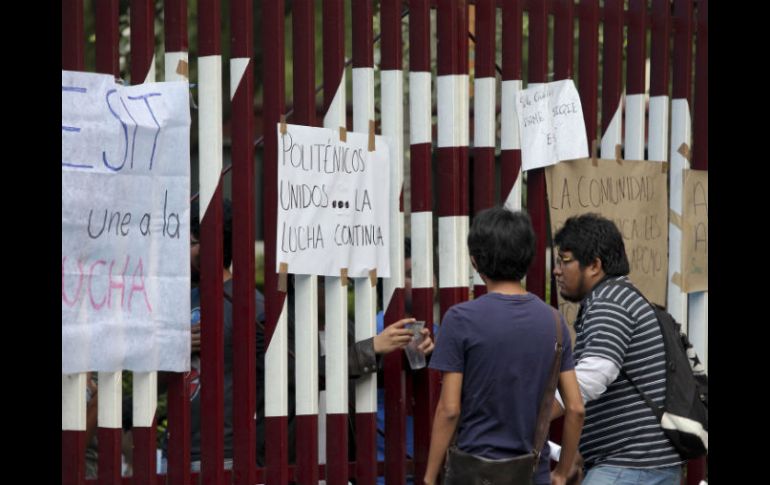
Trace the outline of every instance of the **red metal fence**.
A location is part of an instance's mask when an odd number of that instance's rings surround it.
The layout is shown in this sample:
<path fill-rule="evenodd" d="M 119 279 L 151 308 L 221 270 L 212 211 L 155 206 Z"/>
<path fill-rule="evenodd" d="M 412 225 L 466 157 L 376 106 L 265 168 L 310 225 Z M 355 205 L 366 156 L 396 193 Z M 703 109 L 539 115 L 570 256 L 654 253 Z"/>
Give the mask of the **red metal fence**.
<path fill-rule="evenodd" d="M 219 0 L 201 0 L 197 5 L 196 84 L 200 186 L 203 346 L 201 483 L 314 483 L 323 478 L 330 484 L 372 484 L 382 474 L 388 484 L 404 483 L 408 471 L 421 478 L 425 470 L 433 412 L 439 393 L 439 376 L 431 370 L 406 372 L 400 350 L 384 357 L 386 459 L 376 463 L 376 377 L 363 378 L 349 390 L 344 360 L 327 361 L 325 423 L 319 423 L 317 360 L 318 298 L 316 277 L 297 277 L 297 384 L 296 463 L 289 463 L 287 298 L 274 271 L 265 271 L 266 328 L 265 385 L 266 467 L 256 467 L 254 253 L 256 199 L 262 198 L 265 269 L 275 268 L 277 177 L 276 125 L 287 110 L 285 64 L 290 57 L 293 75 L 291 123 L 339 128 L 352 126 L 354 131 L 367 131 L 370 120 L 395 141 L 391 256 L 393 277 L 382 281 L 385 326 L 404 315 L 404 234 L 412 236 L 412 314 L 432 328 L 434 300 L 434 237 L 437 233 L 440 313 L 469 297 L 472 277 L 475 295 L 485 291 L 478 277 L 471 274 L 465 243 L 470 214 L 498 203 L 521 209 L 523 189 L 539 243 L 535 262 L 527 276 L 527 289 L 545 299 L 547 282 L 547 219 L 544 169 L 530 170 L 522 182 L 520 148 L 512 98 L 524 85 L 577 77 L 588 141 L 599 139 L 602 157 L 614 158 L 615 145 L 624 146 L 625 158 L 669 161 L 672 180 L 680 180 L 683 169 L 708 169 L 708 69 L 707 0 L 507 0 L 410 0 L 353 0 L 348 21 L 343 0 L 322 1 L 322 109 L 316 106 L 316 1 L 263 1 L 255 23 L 253 1 L 228 1 L 230 19 L 221 18 Z M 93 1 L 94 32 L 85 32 L 83 0 L 62 0 L 62 69 L 85 70 L 86 35 L 95 34 L 95 71 L 120 76 L 119 15 L 127 2 L 130 8 L 130 83 L 188 79 L 188 3 L 182 0 Z M 168 389 L 168 473 L 156 474 L 155 373 L 134 376 L 133 478 L 121 478 L 120 373 L 99 373 L 99 483 L 191 484 L 199 473 L 190 473 L 188 391 L 181 373 L 171 376 Z M 223 21 L 229 24 L 234 280 L 233 470 L 223 470 L 223 405 L 222 260 L 223 122 L 221 33 Z M 62 484 L 85 484 L 85 375 L 63 375 Z M 346 355 L 347 290 L 341 277 L 325 277 L 326 354 Z M 681 322 L 690 319 L 690 338 L 707 363 L 707 293 L 688 295 L 669 284 L 669 309 Z M 357 340 L 374 334 L 374 288 L 355 280 Z M 165 76 L 155 74 L 155 10 L 163 12 Z M 348 393 L 356 393 L 356 458 L 348 461 Z M 414 457 L 406 460 L 406 414 L 414 415 Z M 704 475 L 704 462 L 690 462 L 687 483 L 696 484 Z M 672 225 L 670 276 L 679 267 L 677 233 Z M 347 52 L 352 51 L 352 103 L 346 102 Z M 284 25 L 291 18 L 292 53 L 286 52 Z M 255 149 L 262 154 L 262 183 L 256 183 Z M 256 72 L 254 42 L 261 43 L 261 72 Z M 261 109 L 254 110 L 255 85 L 262 85 Z M 326 449 L 318 448 L 319 426 L 325 428 Z M 678 151 L 682 142 L 692 147 L 690 160 Z M 345 46 L 346 25 L 352 25 L 352 47 Z M 255 124 L 262 127 L 261 139 L 254 141 Z M 408 77 L 404 71 L 404 53 L 408 58 Z M 374 96 L 378 77 L 381 95 Z M 319 466 L 319 450 L 327 463 Z"/>

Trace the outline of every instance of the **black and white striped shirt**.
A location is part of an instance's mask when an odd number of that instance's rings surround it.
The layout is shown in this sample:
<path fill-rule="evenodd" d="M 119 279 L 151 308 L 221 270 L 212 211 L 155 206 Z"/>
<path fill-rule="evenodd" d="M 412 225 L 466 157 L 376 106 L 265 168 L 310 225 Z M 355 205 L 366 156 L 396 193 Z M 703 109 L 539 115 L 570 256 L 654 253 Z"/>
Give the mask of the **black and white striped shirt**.
<path fill-rule="evenodd" d="M 590 356 L 608 359 L 628 374 L 653 402 L 662 406 L 665 398 L 665 357 L 663 340 L 653 309 L 638 292 L 617 283 L 629 284 L 627 277 L 610 277 L 599 283 L 582 302 L 575 326 L 577 335 L 574 354 L 576 362 Z M 621 373 L 602 395 L 586 404 L 586 416 L 580 443 L 580 450 L 588 468 L 599 464 L 637 468 L 655 468 L 680 464 L 682 460 L 664 435 L 657 419 L 639 394 Z"/>

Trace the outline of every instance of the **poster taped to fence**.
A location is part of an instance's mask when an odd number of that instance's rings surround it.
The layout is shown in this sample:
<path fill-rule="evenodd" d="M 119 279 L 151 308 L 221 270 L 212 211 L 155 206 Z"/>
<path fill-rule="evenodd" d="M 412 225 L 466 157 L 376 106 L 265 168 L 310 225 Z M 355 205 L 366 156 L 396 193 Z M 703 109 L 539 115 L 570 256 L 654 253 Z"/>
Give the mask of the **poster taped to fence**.
<path fill-rule="evenodd" d="M 189 249 L 190 128 L 188 83 L 150 83 L 125 87 L 116 83 L 113 76 L 62 70 L 62 373 L 93 371 L 188 371 L 190 364 L 190 257 Z"/>
<path fill-rule="evenodd" d="M 337 130 L 286 124 L 284 134 L 279 123 L 277 127 L 278 145 L 278 207 L 276 271 L 280 271 L 281 262 L 286 265 L 288 273 L 310 275 L 339 276 L 344 269 L 348 277 L 368 277 L 370 270 L 376 269 L 378 277 L 390 277 L 390 150 L 385 138 L 378 136 L 374 137 L 374 151 L 369 151 L 369 134 L 347 132 L 344 142 Z"/>
<path fill-rule="evenodd" d="M 630 267 L 630 280 L 652 302 L 664 305 L 666 300 L 666 282 L 668 267 L 668 205 L 667 174 L 662 171 L 660 162 L 644 161 L 622 161 L 598 159 L 595 167 L 590 158 L 563 162 L 546 169 L 546 181 L 552 234 L 562 227 L 567 218 L 587 213 L 597 213 L 613 221 L 622 234 Z M 567 303 L 559 296 L 560 309 L 570 323 L 574 321 L 579 305 Z"/>
<path fill-rule="evenodd" d="M 682 291 L 689 293 L 708 290 L 708 172 L 697 170 L 684 170 L 682 233 Z"/>
<path fill-rule="evenodd" d="M 572 80 L 568 79 L 549 83 L 530 84 L 528 88 L 517 92 L 515 100 L 515 109 L 517 114 L 520 133 L 522 158 L 522 171 L 552 165 L 560 161 L 588 157 L 588 145 L 580 98 Z"/>

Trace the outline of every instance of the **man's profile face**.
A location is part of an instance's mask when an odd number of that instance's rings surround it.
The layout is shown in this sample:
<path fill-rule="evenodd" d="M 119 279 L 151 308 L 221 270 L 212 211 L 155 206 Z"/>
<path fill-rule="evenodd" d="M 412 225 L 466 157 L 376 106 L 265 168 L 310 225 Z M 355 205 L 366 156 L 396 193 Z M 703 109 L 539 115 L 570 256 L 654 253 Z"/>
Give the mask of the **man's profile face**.
<path fill-rule="evenodd" d="M 553 272 L 560 295 L 566 300 L 572 302 L 580 302 L 588 292 L 585 274 L 584 275 L 585 268 L 581 268 L 580 264 L 571 251 L 563 251 L 559 250 L 555 259 Z"/>

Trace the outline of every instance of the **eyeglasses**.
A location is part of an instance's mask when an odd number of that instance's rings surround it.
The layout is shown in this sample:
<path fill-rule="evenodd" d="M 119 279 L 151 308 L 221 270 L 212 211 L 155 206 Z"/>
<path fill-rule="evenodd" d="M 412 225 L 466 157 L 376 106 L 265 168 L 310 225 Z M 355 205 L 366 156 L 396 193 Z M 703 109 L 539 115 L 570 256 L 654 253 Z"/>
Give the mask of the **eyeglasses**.
<path fill-rule="evenodd" d="M 576 259 L 572 256 L 566 256 L 558 255 L 555 259 L 555 267 L 557 267 L 561 269 L 567 264 L 575 260 Z"/>
<path fill-rule="evenodd" d="M 191 247 L 200 244 L 199 240 L 196 240 L 192 238 L 190 238 L 190 245 Z"/>

